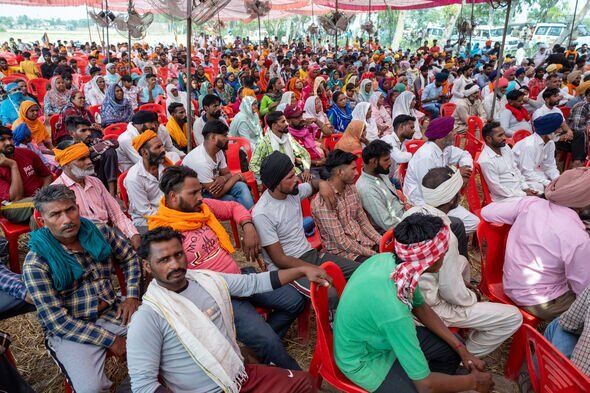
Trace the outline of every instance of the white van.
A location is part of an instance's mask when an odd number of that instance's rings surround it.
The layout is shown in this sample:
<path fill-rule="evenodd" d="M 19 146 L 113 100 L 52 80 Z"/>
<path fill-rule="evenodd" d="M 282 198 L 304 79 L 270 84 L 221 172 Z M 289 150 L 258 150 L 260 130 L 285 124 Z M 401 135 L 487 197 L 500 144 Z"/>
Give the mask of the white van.
<path fill-rule="evenodd" d="M 546 44 L 550 48 L 564 31 L 567 27 L 567 25 L 562 23 L 538 23 L 535 28 L 532 38 L 532 43 L 536 45 L 542 43 Z"/>

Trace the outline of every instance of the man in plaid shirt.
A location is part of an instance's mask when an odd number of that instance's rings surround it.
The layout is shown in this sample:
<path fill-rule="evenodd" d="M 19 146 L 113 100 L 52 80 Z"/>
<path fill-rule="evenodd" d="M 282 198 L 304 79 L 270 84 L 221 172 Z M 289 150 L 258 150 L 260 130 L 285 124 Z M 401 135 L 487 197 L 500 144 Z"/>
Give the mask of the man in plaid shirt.
<path fill-rule="evenodd" d="M 104 372 L 104 363 L 107 350 L 118 356 L 125 355 L 127 323 L 139 305 L 139 261 L 127 239 L 119 230 L 102 224 L 96 225 L 80 216 L 74 192 L 62 185 L 50 185 L 41 189 L 35 197 L 35 208 L 40 212 L 44 227 L 31 233 L 30 250 L 25 259 L 23 271 L 25 285 L 38 311 L 38 317 L 46 335 L 46 345 L 68 380 L 77 392 L 108 391 L 111 384 Z M 127 297 L 123 302 L 118 299 L 111 277 L 112 270 L 111 257 L 120 265 L 125 274 Z"/>
<path fill-rule="evenodd" d="M 590 88 L 586 87 L 586 89 L 579 91 L 582 101 L 576 104 L 572 109 L 569 119 L 571 128 L 573 132 L 573 138 L 571 142 L 572 160 L 573 158 L 572 167 L 582 166 L 587 155 L 586 136 L 588 126 L 590 123 Z"/>

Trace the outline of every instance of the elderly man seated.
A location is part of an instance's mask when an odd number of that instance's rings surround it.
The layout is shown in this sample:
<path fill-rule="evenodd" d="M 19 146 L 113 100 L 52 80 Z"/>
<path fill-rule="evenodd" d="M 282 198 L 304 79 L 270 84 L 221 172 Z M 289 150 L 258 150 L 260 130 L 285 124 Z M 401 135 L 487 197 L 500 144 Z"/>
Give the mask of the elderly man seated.
<path fill-rule="evenodd" d="M 454 132 L 460 134 L 465 134 L 468 128 L 467 119 L 471 116 L 478 116 L 484 123 L 486 119 L 486 113 L 484 109 L 482 101 L 479 96 L 480 94 L 479 86 L 475 83 L 471 83 L 466 85 L 463 92 L 463 97 L 457 98 L 455 102 L 457 106 L 453 114 L 455 121 Z"/>
<path fill-rule="evenodd" d="M 44 227 L 31 233 L 30 250 L 25 259 L 23 270 L 24 282 L 37 309 L 37 315 L 46 335 L 46 346 L 76 392 L 108 391 L 111 385 L 104 371 L 105 359 L 107 350 L 120 357 L 126 353 L 126 325 L 139 305 L 139 285 L 140 270 L 139 261 L 126 237 L 118 229 L 102 224 L 93 224 L 90 220 L 80 217 L 74 192 L 63 185 L 50 185 L 41 189 L 35 196 L 35 208 L 40 214 Z M 112 280 L 112 260 L 120 265 L 125 273 L 127 296 L 121 303 Z"/>
<path fill-rule="evenodd" d="M 470 282 L 470 266 L 468 260 L 459 253 L 458 239 L 451 231 L 448 249 L 441 268 L 437 274 L 425 273 L 420 277 L 420 289 L 426 302 L 448 326 L 470 329 L 465 345 L 469 352 L 480 357 L 487 355 L 495 350 L 519 328 L 522 323 L 522 315 L 516 306 L 479 301 L 479 292 Z M 440 217 L 448 227 L 452 224 L 447 214 L 458 205 L 461 198 L 460 193 L 463 183 L 460 172 L 450 167 L 432 168 L 423 178 L 422 189 L 426 204 L 412 208 L 405 213 L 404 218 L 416 213 L 422 213 Z"/>
<path fill-rule="evenodd" d="M 133 391 L 138 393 L 159 392 L 239 392 L 243 393 L 268 392 L 303 393 L 314 392 L 315 388 L 308 373 L 254 364 L 245 364 L 236 339 L 236 329 L 232 316 L 231 297 L 245 297 L 270 291 L 301 277 L 320 284 L 329 285 L 326 272 L 317 267 L 303 266 L 277 271 L 249 275 L 218 273 L 207 270 L 187 270 L 187 257 L 183 248 L 184 236 L 168 227 L 162 227 L 150 231 L 144 235 L 139 252 L 144 268 L 154 277 L 143 298 L 144 302 L 134 317 L 129 328 L 128 354 L 127 358 Z"/>
<path fill-rule="evenodd" d="M 417 206 L 424 204 L 421 185 L 423 178 L 430 169 L 451 165 L 457 165 L 466 183 L 471 175 L 473 163 L 473 159 L 469 153 L 459 148 L 453 146 L 455 134 L 453 133 L 454 121 L 453 117 L 444 117 L 431 121 L 424 135 L 429 139 L 414 155 L 408 165 L 406 177 L 404 181 L 403 190 L 409 201 L 412 205 Z M 454 217 L 462 221 L 468 234 L 475 232 L 480 219 L 460 205 L 449 212 L 449 216 Z"/>
<path fill-rule="evenodd" d="M 77 143 L 71 140 L 66 140 L 59 143 L 55 152 L 55 157 L 63 172 L 52 184 L 62 184 L 74 191 L 81 216 L 89 219 L 96 223 L 98 222 L 109 225 L 115 226 L 125 235 L 129 238 L 134 248 L 139 247 L 140 239 L 138 232 L 131 221 L 123 212 L 119 204 L 98 178 L 94 177 L 95 169 L 90 157 L 91 153 L 87 145 L 81 142 Z"/>
<path fill-rule="evenodd" d="M 314 198 L 311 204 L 313 218 L 317 225 L 322 239 L 322 243 L 329 253 L 342 256 L 348 259 L 362 262 L 377 252 L 381 236 L 372 226 L 362 206 L 358 191 L 355 186 L 357 174 L 356 164 L 357 156 L 351 153 L 336 149 L 328 155 L 325 167 L 330 175 L 327 181 L 336 192 L 336 205 L 335 209 L 328 207 L 328 203 L 320 196 Z"/>
<path fill-rule="evenodd" d="M 587 266 L 590 249 L 590 238 L 587 231 L 590 226 L 590 168 L 577 168 L 565 172 L 545 188 L 545 199 L 534 197 L 513 198 L 500 202 L 492 203 L 482 209 L 482 217 L 489 222 L 512 225 L 507 241 L 503 272 L 503 284 L 505 292 L 515 303 L 534 315 L 547 321 L 551 321 L 568 309 L 575 299 L 590 283 L 590 270 Z"/>

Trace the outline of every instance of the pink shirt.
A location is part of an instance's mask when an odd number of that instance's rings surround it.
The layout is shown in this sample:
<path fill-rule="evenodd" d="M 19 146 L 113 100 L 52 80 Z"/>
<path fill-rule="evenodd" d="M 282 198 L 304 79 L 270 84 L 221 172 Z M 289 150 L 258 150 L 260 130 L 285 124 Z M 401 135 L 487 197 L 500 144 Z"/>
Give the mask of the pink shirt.
<path fill-rule="evenodd" d="M 112 195 L 110 195 L 106 188 L 98 178 L 91 176 L 86 177 L 84 187 L 75 182 L 63 172 L 52 184 L 62 184 L 66 186 L 75 193 L 81 216 L 93 221 L 115 226 L 126 236 L 129 238 L 139 233 L 130 219 L 124 214 L 119 204 Z"/>
<path fill-rule="evenodd" d="M 483 208 L 481 214 L 486 221 L 513 225 L 508 235 L 503 272 L 503 283 L 505 292 L 517 305 L 528 306 L 546 303 L 566 293 L 570 285 L 574 293 L 579 294 L 590 284 L 590 237 L 576 212 L 569 208 L 558 205 L 537 197 L 523 197 L 521 198 L 511 198 L 498 202 L 494 202 Z"/>
<path fill-rule="evenodd" d="M 240 274 L 240 270 L 232 255 L 220 247 L 218 238 L 215 232 L 208 226 L 206 225 L 196 230 L 182 232 L 185 237 L 183 247 L 187 256 L 188 266 L 189 269 L 205 269 L 223 273 Z M 234 202 L 223 201 L 212 199 L 204 199 L 204 203 L 209 207 L 212 212 L 219 221 L 229 220 L 233 218 L 235 222 L 239 223 L 243 221 L 251 220 L 251 215 L 240 203 Z"/>

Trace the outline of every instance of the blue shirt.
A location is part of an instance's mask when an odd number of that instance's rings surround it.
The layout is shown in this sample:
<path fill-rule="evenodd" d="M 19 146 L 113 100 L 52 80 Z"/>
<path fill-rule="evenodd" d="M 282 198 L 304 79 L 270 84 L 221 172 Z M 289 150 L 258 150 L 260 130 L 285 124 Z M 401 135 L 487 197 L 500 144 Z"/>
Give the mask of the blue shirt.
<path fill-rule="evenodd" d="M 165 93 L 161 86 L 157 84 L 156 84 L 152 91 L 152 97 L 154 101 L 158 96 L 162 95 L 166 94 Z M 144 87 L 141 93 L 140 99 L 142 104 L 149 103 L 149 89 L 146 85 L 146 87 Z"/>
<path fill-rule="evenodd" d="M 9 268 L 0 261 L 0 291 L 18 299 L 24 300 L 26 293 L 26 289 L 20 274 L 17 274 L 8 269 Z"/>
<path fill-rule="evenodd" d="M 442 86 L 439 87 L 438 88 L 434 82 L 429 84 L 424 88 L 421 98 L 422 101 L 436 99 L 441 97 L 442 93 Z"/>

